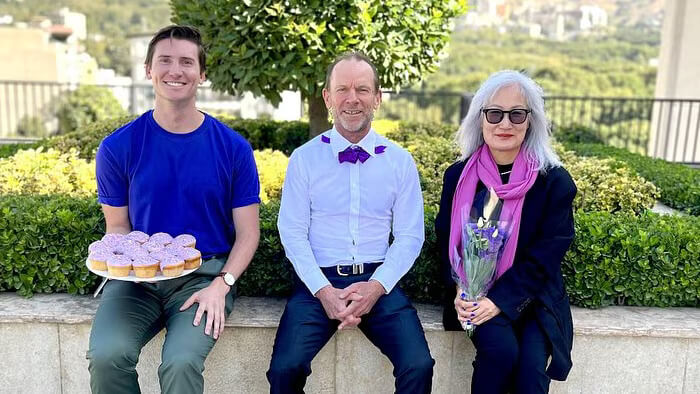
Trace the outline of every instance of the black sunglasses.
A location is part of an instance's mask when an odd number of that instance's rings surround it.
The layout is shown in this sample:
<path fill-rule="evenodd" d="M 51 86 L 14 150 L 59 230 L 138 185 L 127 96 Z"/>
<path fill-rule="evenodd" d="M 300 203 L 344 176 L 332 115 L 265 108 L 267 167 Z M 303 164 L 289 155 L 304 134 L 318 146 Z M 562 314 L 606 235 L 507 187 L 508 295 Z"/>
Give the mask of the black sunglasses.
<path fill-rule="evenodd" d="M 485 115 L 487 122 L 493 124 L 497 124 L 501 122 L 504 118 L 504 114 L 508 114 L 509 121 L 513 124 L 521 124 L 525 122 L 529 113 L 532 111 L 528 109 L 514 109 L 506 111 L 499 109 L 482 109 L 482 111 Z"/>

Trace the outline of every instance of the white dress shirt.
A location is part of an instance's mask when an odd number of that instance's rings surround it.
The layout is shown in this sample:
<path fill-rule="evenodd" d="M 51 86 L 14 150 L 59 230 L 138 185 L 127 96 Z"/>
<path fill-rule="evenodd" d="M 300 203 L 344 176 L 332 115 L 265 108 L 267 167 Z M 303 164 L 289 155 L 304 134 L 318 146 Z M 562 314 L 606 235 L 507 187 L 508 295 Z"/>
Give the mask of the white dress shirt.
<path fill-rule="evenodd" d="M 388 293 L 411 267 L 418 256 L 424 240 L 423 202 L 417 169 L 412 157 L 407 151 L 372 130 L 357 144 L 350 143 L 335 130 L 331 129 L 296 149 L 290 157 L 284 183 L 278 222 L 278 227 L 283 247 L 297 274 L 313 294 L 330 283 L 319 267 L 384 261 L 371 277 L 380 282 Z M 371 155 L 364 163 L 339 162 L 337 154 L 353 144 L 361 147 Z M 386 146 L 382 153 L 374 153 L 377 146 Z M 394 237 L 393 243 L 389 245 L 390 232 Z"/>

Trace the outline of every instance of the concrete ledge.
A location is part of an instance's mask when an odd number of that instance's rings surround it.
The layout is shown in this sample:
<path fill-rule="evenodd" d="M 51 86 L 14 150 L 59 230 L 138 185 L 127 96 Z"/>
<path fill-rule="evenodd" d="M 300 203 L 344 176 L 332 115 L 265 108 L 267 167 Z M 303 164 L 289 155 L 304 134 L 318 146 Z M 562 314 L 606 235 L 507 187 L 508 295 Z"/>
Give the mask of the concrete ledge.
<path fill-rule="evenodd" d="M 700 308 L 676 308 L 612 307 L 596 310 L 574 308 L 574 368 L 566 382 L 552 382 L 550 393 L 700 393 Z M 91 322 L 99 301 L 91 297 L 62 294 L 38 295 L 28 299 L 9 293 L 0 293 L 0 346 L 3 352 L 0 380 L 6 393 L 89 393 L 86 355 Z M 265 376 L 278 323 L 285 304 L 283 299 L 239 297 L 226 324 L 227 329 L 207 360 L 205 374 L 206 392 L 263 393 L 269 391 Z M 314 361 L 307 387 L 309 393 L 393 393 L 393 379 L 390 363 L 357 329 L 337 333 Z M 463 333 L 445 332 L 442 327 L 440 306 L 416 305 L 419 313 L 433 357 L 436 361 L 433 393 L 463 393 L 468 390 L 474 349 Z M 164 336 L 162 332 L 143 349 L 137 369 L 143 393 L 159 393 L 157 373 Z"/>

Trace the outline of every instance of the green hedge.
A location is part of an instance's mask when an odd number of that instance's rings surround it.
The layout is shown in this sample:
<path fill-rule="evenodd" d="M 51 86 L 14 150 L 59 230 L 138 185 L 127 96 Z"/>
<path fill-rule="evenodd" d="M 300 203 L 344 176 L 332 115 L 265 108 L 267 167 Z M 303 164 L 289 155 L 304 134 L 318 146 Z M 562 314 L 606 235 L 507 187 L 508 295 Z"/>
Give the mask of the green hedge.
<path fill-rule="evenodd" d="M 400 122 L 397 129 L 386 133 L 386 137 L 398 142 L 402 143 L 415 136 L 427 136 L 444 138 L 451 141 L 455 136 L 458 126 L 449 124 L 437 123 Z"/>
<path fill-rule="evenodd" d="M 598 135 L 594 129 L 581 125 L 575 125 L 577 124 L 563 127 L 553 128 L 552 133 L 556 140 L 562 143 L 594 143 L 603 144 L 604 142 Z"/>
<path fill-rule="evenodd" d="M 4 158 L 12 156 L 20 150 L 27 149 L 35 149 L 41 145 L 37 142 L 35 143 L 27 143 L 5 144 L 0 144 L 0 158 Z"/>
<path fill-rule="evenodd" d="M 213 115 L 218 119 L 245 137 L 256 150 L 268 149 L 279 150 L 289 156 L 296 147 L 300 146 L 308 140 L 308 123 L 300 121 L 281 121 L 246 119 L 239 119 L 226 115 Z M 97 148 L 104 137 L 123 125 L 136 118 L 133 114 L 121 117 L 96 122 L 59 136 L 48 138 L 31 145 L 16 144 L 0 145 L 0 158 L 11 156 L 20 149 L 40 147 L 53 148 L 66 152 L 71 148 L 76 148 L 80 153 L 80 157 L 87 159 L 93 159 Z M 456 126 L 451 125 L 409 122 L 399 122 L 397 129 L 387 133 L 387 137 L 402 143 L 417 135 L 439 137 L 451 139 L 456 131 Z"/>
<path fill-rule="evenodd" d="M 91 290 L 97 278 L 87 270 L 85 263 L 87 247 L 91 242 L 100 238 L 104 232 L 104 222 L 98 205 L 94 199 L 84 199 L 55 196 L 19 196 L 5 195 L 0 197 L 0 291 L 16 291 L 22 295 L 29 296 L 34 293 L 65 292 L 83 294 Z"/>
<path fill-rule="evenodd" d="M 700 215 L 700 170 L 691 168 L 681 164 L 671 163 L 661 159 L 652 158 L 629 152 L 623 149 L 597 144 L 580 144 L 570 143 L 564 145 L 569 149 L 573 150 L 579 155 L 586 156 L 611 157 L 623 162 L 630 168 L 659 188 L 661 193 L 659 200 L 671 207 L 695 215 Z"/>
<path fill-rule="evenodd" d="M 566 286 L 573 304 L 586 307 L 616 305 L 656 306 L 660 307 L 675 306 L 700 307 L 700 243 L 697 236 L 700 231 L 700 218 L 692 216 L 683 217 L 663 215 L 648 212 L 640 216 L 596 212 L 592 213 L 577 213 L 575 218 L 576 239 L 563 264 L 563 270 Z"/>
<path fill-rule="evenodd" d="M 576 212 L 576 239 L 563 264 L 566 285 L 574 305 L 596 307 L 614 304 L 656 306 L 700 306 L 700 243 L 696 240 L 700 229 L 700 218 L 692 216 L 665 216 L 649 213 L 637 217 L 621 214 Z M 0 196 L 0 290 L 17 291 L 26 297 L 34 293 L 64 292 L 84 294 L 92 291 L 99 280 L 85 268 L 84 260 L 88 244 L 100 237 L 104 230 L 102 216 L 97 203 L 92 199 L 73 199 L 64 197 Z M 261 242 L 253 261 L 239 283 L 239 294 L 251 296 L 286 296 L 291 288 L 292 266 L 285 260 L 276 226 L 279 205 L 272 203 L 261 205 Z M 426 241 L 415 265 L 401 281 L 401 286 L 414 301 L 438 303 L 445 288 L 439 275 L 438 251 L 433 227 L 436 210 L 427 206 L 425 218 Z"/>
<path fill-rule="evenodd" d="M 238 119 L 224 115 L 216 118 L 238 132 L 250 142 L 254 149 L 269 149 L 278 150 L 290 155 L 293 149 L 302 144 L 308 139 L 308 124 L 304 122 L 280 122 L 265 120 L 254 120 Z M 124 117 L 97 122 L 67 134 L 41 141 L 41 145 L 58 149 L 62 151 L 68 151 L 72 147 L 78 149 L 82 158 L 93 159 L 97 148 L 104 137 L 136 117 L 131 115 Z"/>

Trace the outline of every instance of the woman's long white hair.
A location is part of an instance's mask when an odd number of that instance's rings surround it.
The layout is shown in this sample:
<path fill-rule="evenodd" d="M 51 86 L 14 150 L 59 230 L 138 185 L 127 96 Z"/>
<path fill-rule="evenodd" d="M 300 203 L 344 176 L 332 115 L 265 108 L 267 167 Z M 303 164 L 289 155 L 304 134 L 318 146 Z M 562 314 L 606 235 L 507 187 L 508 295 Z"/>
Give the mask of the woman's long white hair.
<path fill-rule="evenodd" d="M 509 70 L 502 70 L 491 75 L 483 83 L 474 95 L 467 114 L 460 126 L 455 138 L 461 152 L 460 160 L 467 160 L 484 142 L 482 124 L 483 109 L 488 106 L 496 93 L 504 87 L 514 85 L 518 87 L 531 112 L 528 117 L 529 125 L 523 144 L 526 155 L 540 163 L 537 170 L 546 172 L 549 168 L 561 166 L 561 161 L 552 148 L 550 140 L 550 125 L 545 113 L 544 106 L 543 90 L 534 80 L 520 72 Z"/>

